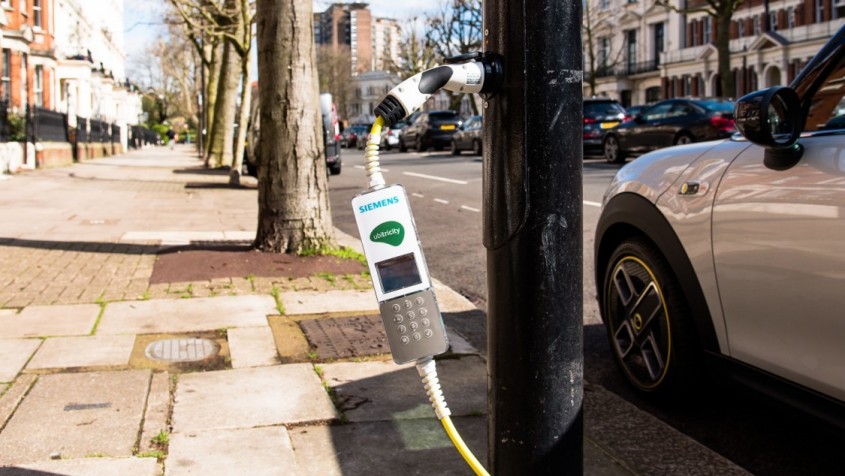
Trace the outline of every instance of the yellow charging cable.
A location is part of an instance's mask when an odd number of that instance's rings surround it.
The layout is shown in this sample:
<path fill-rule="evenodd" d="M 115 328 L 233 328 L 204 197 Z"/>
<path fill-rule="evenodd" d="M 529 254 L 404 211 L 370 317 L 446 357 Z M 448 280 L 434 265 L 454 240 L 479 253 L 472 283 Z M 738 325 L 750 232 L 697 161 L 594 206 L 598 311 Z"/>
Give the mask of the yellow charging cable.
<path fill-rule="evenodd" d="M 441 422 L 446 432 L 453 444 L 469 466 L 479 476 L 489 476 L 489 474 L 467 446 L 460 436 L 450 418 L 451 411 L 447 407 L 438 379 L 434 360 L 429 358 L 418 362 L 416 366 L 436 415 Z"/>
<path fill-rule="evenodd" d="M 378 116 L 373 125 L 368 139 L 365 154 L 365 168 L 368 181 L 368 185 L 371 190 L 385 186 L 385 181 L 380 168 L 378 157 L 382 128 L 384 124 L 384 120 L 382 116 Z"/>

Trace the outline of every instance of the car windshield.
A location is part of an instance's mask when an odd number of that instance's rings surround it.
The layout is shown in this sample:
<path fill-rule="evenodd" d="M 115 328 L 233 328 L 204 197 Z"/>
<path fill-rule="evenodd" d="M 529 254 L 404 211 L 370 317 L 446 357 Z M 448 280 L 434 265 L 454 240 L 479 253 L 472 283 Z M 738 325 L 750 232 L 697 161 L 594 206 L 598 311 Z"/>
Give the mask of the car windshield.
<path fill-rule="evenodd" d="M 619 103 L 607 101 L 609 102 L 588 102 L 584 103 L 584 116 L 613 115 L 624 113 L 624 111 Z"/>
<path fill-rule="evenodd" d="M 444 121 L 457 120 L 459 115 L 456 112 L 448 111 L 442 112 L 435 112 L 429 113 L 429 119 L 435 121 Z"/>

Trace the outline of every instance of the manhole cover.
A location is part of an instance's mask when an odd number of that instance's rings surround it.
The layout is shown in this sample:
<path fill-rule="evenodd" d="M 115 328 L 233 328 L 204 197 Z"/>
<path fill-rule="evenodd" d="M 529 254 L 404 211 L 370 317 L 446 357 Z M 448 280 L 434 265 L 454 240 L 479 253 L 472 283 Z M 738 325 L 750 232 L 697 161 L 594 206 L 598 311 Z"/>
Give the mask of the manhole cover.
<path fill-rule="evenodd" d="M 314 349 L 319 359 L 344 358 L 371 355 L 385 354 L 389 352 L 385 333 L 380 316 L 358 316 L 346 318 L 327 318 L 301 321 L 300 325 L 307 339 Z"/>
<path fill-rule="evenodd" d="M 145 348 L 145 354 L 147 358 L 155 361 L 174 362 L 189 362 L 200 361 L 217 354 L 219 350 L 218 344 L 211 340 L 199 338 L 186 338 L 182 339 L 174 339 L 158 340 L 151 343 Z"/>

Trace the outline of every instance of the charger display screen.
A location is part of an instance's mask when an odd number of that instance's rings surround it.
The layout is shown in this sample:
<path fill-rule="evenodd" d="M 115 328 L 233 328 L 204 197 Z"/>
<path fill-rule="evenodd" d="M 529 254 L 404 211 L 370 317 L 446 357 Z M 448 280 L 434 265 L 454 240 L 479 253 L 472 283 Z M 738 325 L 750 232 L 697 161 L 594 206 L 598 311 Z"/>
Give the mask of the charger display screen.
<path fill-rule="evenodd" d="M 421 277 L 413 253 L 409 253 L 382 261 L 375 264 L 384 293 L 389 293 L 397 290 L 416 285 L 421 283 Z"/>

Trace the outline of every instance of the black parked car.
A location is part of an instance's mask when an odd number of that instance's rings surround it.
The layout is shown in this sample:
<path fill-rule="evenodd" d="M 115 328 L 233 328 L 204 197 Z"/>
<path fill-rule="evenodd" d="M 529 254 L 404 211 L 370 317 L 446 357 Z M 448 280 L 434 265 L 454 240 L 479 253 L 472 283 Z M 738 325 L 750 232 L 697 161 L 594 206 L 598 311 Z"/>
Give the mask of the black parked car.
<path fill-rule="evenodd" d="M 450 110 L 441 110 L 439 111 L 430 111 L 421 113 L 401 134 L 399 140 L 399 150 L 404 153 L 409 147 L 421 152 L 431 147 L 439 150 L 451 144 L 452 137 L 458 130 L 462 122 L 457 112 Z"/>
<path fill-rule="evenodd" d="M 453 135 L 451 145 L 451 154 L 458 155 L 465 150 L 471 150 L 474 155 L 481 155 L 482 149 L 482 140 L 481 136 L 482 128 L 482 115 L 471 116 L 460 128 L 458 132 Z"/>
<path fill-rule="evenodd" d="M 729 137 L 736 132 L 733 115 L 734 103 L 728 100 L 708 99 L 672 99 L 658 103 L 606 133 L 603 141 L 604 157 L 609 163 L 622 163 L 630 153 L 642 153 L 670 146 L 725 138 Z"/>
<path fill-rule="evenodd" d="M 583 106 L 583 143 L 584 155 L 594 155 L 601 154 L 604 135 L 608 129 L 615 127 L 623 121 L 625 117 L 625 110 L 617 100 L 603 98 L 603 99 L 590 98 L 592 99 L 584 99 Z"/>

